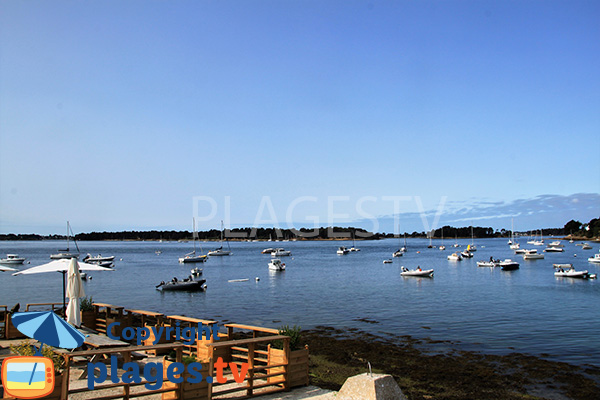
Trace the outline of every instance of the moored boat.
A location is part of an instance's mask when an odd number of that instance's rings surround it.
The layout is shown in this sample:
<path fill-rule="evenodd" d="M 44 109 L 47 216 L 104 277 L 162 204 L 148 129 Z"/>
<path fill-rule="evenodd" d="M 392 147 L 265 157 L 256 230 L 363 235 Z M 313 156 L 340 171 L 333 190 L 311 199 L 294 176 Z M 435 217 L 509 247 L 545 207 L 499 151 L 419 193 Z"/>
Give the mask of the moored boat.
<path fill-rule="evenodd" d="M 20 257 L 16 254 L 7 254 L 7 258 L 0 259 L 0 264 L 23 264 L 25 260 L 25 258 L 24 257 Z"/>
<path fill-rule="evenodd" d="M 287 268 L 286 267 L 285 263 L 282 263 L 280 259 L 274 258 L 268 264 L 268 266 L 269 270 L 276 271 L 283 271 Z"/>
<path fill-rule="evenodd" d="M 115 258 L 115 256 L 103 256 L 100 254 L 94 257 L 89 254 L 89 253 L 81 260 L 84 262 L 91 263 L 103 261 L 110 261 L 112 262 Z"/>
<path fill-rule="evenodd" d="M 596 263 L 600 263 L 600 253 L 596 254 L 592 257 L 588 258 L 588 262 Z"/>
<path fill-rule="evenodd" d="M 191 277 L 181 281 L 175 278 L 168 282 L 161 282 L 156 288 L 163 291 L 203 291 L 207 288 L 205 284 L 206 280 L 195 280 Z"/>
<path fill-rule="evenodd" d="M 461 261 L 462 259 L 461 255 L 460 254 L 455 252 L 450 255 L 447 256 L 447 259 L 451 261 Z"/>
<path fill-rule="evenodd" d="M 562 252 L 565 250 L 561 247 L 548 247 L 543 251 L 546 252 Z"/>
<path fill-rule="evenodd" d="M 401 271 L 401 276 L 423 277 L 433 277 L 434 273 L 434 269 L 422 270 L 419 266 L 418 268 L 414 270 L 409 270 L 403 266 L 401 267 L 402 273 Z"/>
<path fill-rule="evenodd" d="M 595 273 L 594 275 L 590 275 L 587 270 L 582 271 L 578 271 L 573 267 L 569 268 L 571 269 L 564 269 L 560 268 L 553 274 L 557 277 L 563 277 L 583 279 L 595 278 L 596 277 Z"/>
<path fill-rule="evenodd" d="M 337 254 L 340 255 L 345 255 L 349 253 L 350 251 L 345 247 L 341 246 L 337 251 Z"/>
<path fill-rule="evenodd" d="M 523 259 L 526 260 L 530 260 L 543 259 L 545 258 L 544 254 L 538 254 L 537 251 L 529 251 L 524 254 L 523 255 Z"/>
<path fill-rule="evenodd" d="M 473 254 L 468 250 L 465 250 L 460 253 L 463 258 L 473 258 Z"/>
<path fill-rule="evenodd" d="M 271 255 L 272 257 L 291 256 L 291 251 L 287 250 L 286 250 L 283 248 L 276 248 L 273 252 L 272 250 Z"/>
<path fill-rule="evenodd" d="M 477 264 L 478 267 L 495 267 L 499 266 L 500 260 L 491 260 L 489 261 L 478 261 Z"/>
<path fill-rule="evenodd" d="M 506 260 L 500 262 L 498 265 L 499 266 L 500 266 L 502 270 L 507 271 L 519 269 L 519 263 L 511 260 L 509 259 L 504 259 Z"/>

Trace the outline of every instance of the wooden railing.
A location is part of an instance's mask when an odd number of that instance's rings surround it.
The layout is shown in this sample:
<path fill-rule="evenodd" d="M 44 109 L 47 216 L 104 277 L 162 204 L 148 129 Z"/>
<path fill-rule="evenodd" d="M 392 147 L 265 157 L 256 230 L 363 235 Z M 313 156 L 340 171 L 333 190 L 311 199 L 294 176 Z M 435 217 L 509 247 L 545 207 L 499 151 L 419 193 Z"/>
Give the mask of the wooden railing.
<path fill-rule="evenodd" d="M 63 305 L 62 301 L 61 303 L 27 303 L 25 311 L 31 311 L 31 308 L 36 307 L 43 307 L 47 308 L 47 306 L 50 306 L 52 312 L 55 312 L 55 310 L 59 310 L 58 311 L 62 310 Z"/>
<path fill-rule="evenodd" d="M 121 354 L 124 362 L 130 362 L 132 359 L 132 353 L 150 350 L 176 350 L 176 361 L 181 363 L 183 345 L 180 343 L 170 343 L 151 346 L 131 346 L 112 349 L 103 349 L 84 351 L 79 351 L 63 354 L 65 361 L 65 366 L 61 396 L 61 399 L 66 399 L 71 395 L 79 393 L 89 392 L 88 387 L 77 389 L 69 389 L 70 368 L 74 358 L 79 357 L 87 358 L 97 356 L 109 356 L 113 354 Z M 123 388 L 122 393 L 118 394 L 98 396 L 92 398 L 106 400 L 121 398 L 126 399 L 143 396 L 170 392 L 177 393 L 183 389 L 181 385 L 174 385 L 168 386 L 164 385 L 161 389 L 131 392 L 131 388 L 144 385 L 147 382 L 143 382 L 137 383 L 126 383 L 122 382 L 116 383 L 107 383 L 94 386 L 94 392 L 121 387 Z M 88 374 L 94 374 L 94 371 L 88 371 Z M 178 394 L 174 398 L 180 398 Z"/>
<path fill-rule="evenodd" d="M 96 319 L 96 329 L 98 332 L 106 334 L 107 332 L 107 328 L 111 323 L 116 322 L 121 322 L 121 329 L 127 322 L 127 317 L 123 314 L 124 307 L 103 303 L 92 303 L 95 309 Z M 120 328 L 117 332 L 113 332 L 113 334 L 120 334 Z"/>
<path fill-rule="evenodd" d="M 289 354 L 289 345 L 290 337 L 281 335 L 269 336 L 235 340 L 230 340 L 215 342 L 208 345 L 210 358 L 215 362 L 219 360 L 214 356 L 219 350 L 226 349 L 231 352 L 232 364 L 237 368 L 239 373 L 244 363 L 248 363 L 248 371 L 245 379 L 246 385 L 239 385 L 229 388 L 221 390 L 215 389 L 225 384 L 216 381 L 216 376 L 209 390 L 209 400 L 215 398 L 237 392 L 245 391 L 245 396 L 251 397 L 255 395 L 254 390 L 272 387 L 266 390 L 261 390 L 261 395 L 290 389 L 287 377 Z M 269 364 L 266 358 L 256 357 L 266 353 L 256 349 L 261 345 L 265 346 L 276 340 L 282 340 L 285 355 L 282 363 L 278 364 Z M 278 377 L 279 376 L 283 379 L 275 381 L 269 378 Z M 282 370 L 273 372 L 270 370 L 278 368 Z"/>

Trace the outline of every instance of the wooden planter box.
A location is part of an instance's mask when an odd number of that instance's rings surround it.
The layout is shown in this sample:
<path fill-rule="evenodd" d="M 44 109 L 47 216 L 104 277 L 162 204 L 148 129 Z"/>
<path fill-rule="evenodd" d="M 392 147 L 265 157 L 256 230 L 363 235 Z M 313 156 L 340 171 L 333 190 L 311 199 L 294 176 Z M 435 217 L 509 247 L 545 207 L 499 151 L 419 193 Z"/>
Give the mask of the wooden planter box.
<path fill-rule="evenodd" d="M 96 329 L 96 313 L 93 309 L 92 311 L 82 311 L 81 313 L 81 317 L 82 325 L 83 325 L 88 328 L 94 330 Z"/>
<path fill-rule="evenodd" d="M 309 385 L 309 350 L 307 345 L 304 349 L 296 350 L 290 352 L 290 357 L 288 367 L 288 379 L 291 387 L 304 386 Z M 284 363 L 284 351 L 280 349 L 276 349 L 269 345 L 268 352 L 268 365 L 279 364 Z M 268 383 L 283 383 L 285 379 L 283 375 L 268 378 Z M 273 368 L 270 368 L 268 373 L 271 374 L 284 371 L 284 367 L 277 367 Z"/>
<path fill-rule="evenodd" d="M 202 362 L 202 368 L 201 372 L 203 377 L 202 381 L 198 383 L 188 383 L 187 381 L 190 376 L 187 372 L 184 372 L 182 376 L 185 380 L 180 385 L 167 380 L 167 368 L 174 361 L 170 361 L 165 358 L 163 360 L 163 376 L 164 380 L 162 389 L 166 389 L 179 388 L 181 396 L 179 397 L 178 392 L 172 392 L 162 393 L 162 400 L 181 399 L 181 400 L 192 399 L 209 400 L 209 384 L 204 380 L 208 376 L 212 376 L 212 371 L 209 371 L 210 364 L 208 363 Z"/>
<path fill-rule="evenodd" d="M 62 373 L 60 374 L 56 374 L 55 377 L 55 383 L 54 388 L 52 393 L 47 396 L 43 397 L 43 399 L 54 400 L 61 400 L 62 384 L 63 384 L 63 375 Z M 11 397 L 5 392 L 3 398 L 8 399 L 15 399 L 15 397 Z M 67 399 L 62 399 L 62 400 L 66 400 Z"/>

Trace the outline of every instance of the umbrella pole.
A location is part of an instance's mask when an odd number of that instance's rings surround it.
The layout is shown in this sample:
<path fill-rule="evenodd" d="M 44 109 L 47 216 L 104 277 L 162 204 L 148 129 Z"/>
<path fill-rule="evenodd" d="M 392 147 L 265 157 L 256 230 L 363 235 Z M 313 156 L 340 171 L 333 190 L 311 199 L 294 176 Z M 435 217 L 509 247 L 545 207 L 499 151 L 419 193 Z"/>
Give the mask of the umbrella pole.
<path fill-rule="evenodd" d="M 63 275 L 63 319 L 65 320 L 67 319 L 66 312 L 66 275 L 67 271 L 61 271 Z"/>

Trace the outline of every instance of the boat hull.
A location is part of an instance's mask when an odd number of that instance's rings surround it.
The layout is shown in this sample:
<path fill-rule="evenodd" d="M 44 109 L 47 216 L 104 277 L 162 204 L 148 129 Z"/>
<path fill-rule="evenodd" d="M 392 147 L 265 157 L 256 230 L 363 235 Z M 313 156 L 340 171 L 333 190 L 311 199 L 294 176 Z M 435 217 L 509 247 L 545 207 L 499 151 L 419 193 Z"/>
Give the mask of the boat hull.
<path fill-rule="evenodd" d="M 160 287 L 160 290 L 165 291 L 204 291 L 203 285 L 207 280 L 194 280 L 196 281 L 180 282 L 168 282 Z"/>

